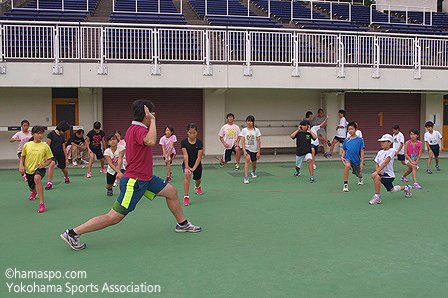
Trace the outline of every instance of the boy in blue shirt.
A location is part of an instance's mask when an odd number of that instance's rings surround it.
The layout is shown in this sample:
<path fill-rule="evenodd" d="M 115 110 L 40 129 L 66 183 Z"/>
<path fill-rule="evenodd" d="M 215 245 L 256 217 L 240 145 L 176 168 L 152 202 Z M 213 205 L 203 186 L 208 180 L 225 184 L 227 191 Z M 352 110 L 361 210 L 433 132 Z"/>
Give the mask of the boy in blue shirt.
<path fill-rule="evenodd" d="M 349 171 L 352 167 L 352 173 L 358 177 L 358 185 L 364 185 L 362 174 L 361 172 L 364 168 L 364 150 L 365 148 L 363 139 L 356 135 L 357 125 L 355 122 L 350 122 L 347 127 L 350 137 L 344 140 L 343 148 L 343 152 L 341 156 L 342 163 L 344 164 L 344 182 L 343 191 L 348 192 L 348 181 Z"/>

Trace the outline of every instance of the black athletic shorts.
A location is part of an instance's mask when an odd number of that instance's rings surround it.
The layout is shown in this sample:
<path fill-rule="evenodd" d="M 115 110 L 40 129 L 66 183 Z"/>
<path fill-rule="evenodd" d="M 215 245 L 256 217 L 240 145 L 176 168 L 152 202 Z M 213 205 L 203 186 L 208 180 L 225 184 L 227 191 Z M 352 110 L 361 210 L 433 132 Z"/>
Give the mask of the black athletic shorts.
<path fill-rule="evenodd" d="M 51 159 L 56 162 L 60 169 L 65 169 L 66 167 L 66 161 L 65 156 L 63 151 L 54 151 L 53 154 L 54 157 Z"/>
<path fill-rule="evenodd" d="M 46 169 L 44 168 L 39 168 L 32 174 L 26 174 L 27 180 L 27 182 L 29 186 L 30 190 L 35 191 L 35 183 L 34 179 L 35 175 L 40 175 L 42 179 L 44 178 L 46 173 Z"/>
<path fill-rule="evenodd" d="M 440 148 L 438 144 L 436 145 L 430 145 L 430 147 L 434 155 L 434 156 L 438 157 L 439 155 Z"/>
<path fill-rule="evenodd" d="M 257 153 L 252 152 L 246 149 L 246 151 L 250 156 L 251 161 L 253 162 L 257 161 Z"/>
<path fill-rule="evenodd" d="M 405 155 L 403 154 L 397 154 L 397 159 L 400 161 L 404 161 L 405 159 Z"/>
<path fill-rule="evenodd" d="M 113 175 L 107 172 L 106 177 L 106 181 L 108 185 L 113 185 L 116 179 L 117 174 L 116 173 Z M 121 169 L 121 173 L 124 174 L 125 172 L 125 170 L 123 169 Z"/>
<path fill-rule="evenodd" d="M 227 162 L 231 161 L 231 157 L 232 153 L 233 152 L 237 153 L 236 152 L 235 146 L 234 146 L 230 149 L 225 149 L 224 158 L 224 160 L 227 164 Z"/>
<path fill-rule="evenodd" d="M 318 150 L 319 146 L 317 145 L 318 146 L 314 145 L 311 145 L 311 148 L 314 148 L 315 154 L 316 155 L 318 155 Z"/>
<path fill-rule="evenodd" d="M 172 164 L 173 160 L 176 155 L 177 154 L 172 153 L 170 156 L 170 164 Z M 163 157 L 164 160 L 167 158 Z"/>
<path fill-rule="evenodd" d="M 193 180 L 201 180 L 202 176 L 202 163 L 200 163 L 196 169 L 197 170 L 193 171 Z M 182 167 L 182 168 L 185 173 L 185 165 L 183 162 Z"/>
<path fill-rule="evenodd" d="M 380 175 L 381 179 L 381 183 L 383 184 L 387 191 L 391 191 L 392 190 L 394 186 L 393 187 L 393 182 L 395 178 L 390 177 L 385 175 Z"/>
<path fill-rule="evenodd" d="M 341 137 L 335 136 L 334 139 L 335 140 L 339 141 L 338 142 L 343 144 L 345 140 L 346 139 Z"/>
<path fill-rule="evenodd" d="M 103 151 L 102 153 L 101 147 L 94 146 L 90 146 L 90 150 L 94 153 L 98 161 L 99 160 L 100 160 L 104 158 Z"/>

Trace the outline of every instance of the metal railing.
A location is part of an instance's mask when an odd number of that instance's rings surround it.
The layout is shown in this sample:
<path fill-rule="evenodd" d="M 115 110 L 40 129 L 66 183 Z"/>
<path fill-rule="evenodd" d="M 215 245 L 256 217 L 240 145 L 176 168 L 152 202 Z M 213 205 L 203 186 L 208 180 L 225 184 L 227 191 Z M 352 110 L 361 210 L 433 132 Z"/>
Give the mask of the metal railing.
<path fill-rule="evenodd" d="M 21 8 L 19 9 L 26 10 L 39 10 L 54 11 L 58 11 L 77 12 L 88 12 L 90 11 L 89 6 L 89 0 L 86 0 L 86 9 L 67 9 L 65 6 L 65 1 L 63 0 L 61 0 L 61 9 L 53 8 L 42 8 L 41 9 L 39 0 L 36 0 L 36 8 Z M 14 9 L 14 0 L 11 0 L 11 8 Z"/>
<path fill-rule="evenodd" d="M 179 12 L 175 13 L 171 12 L 166 12 L 162 11 L 161 2 L 161 0 L 157 0 L 157 11 L 145 11 L 139 10 L 139 1 L 135 0 L 134 5 L 133 11 L 129 10 L 122 10 L 116 9 L 116 1 L 118 0 L 112 0 L 112 12 L 127 13 L 133 13 L 148 14 L 152 14 L 156 13 L 160 14 L 161 13 L 166 14 L 179 15 L 183 14 L 183 1 L 180 1 L 180 5 Z"/>
<path fill-rule="evenodd" d="M 379 68 L 379 66 L 416 68 L 448 68 L 448 38 L 443 36 L 394 34 L 367 32 L 348 32 L 288 29 L 264 29 L 258 28 L 205 26 L 131 25 L 127 24 L 69 23 L 22 22 L 2 21 L 0 25 L 0 62 L 24 61 L 85 62 L 97 61 L 103 64 L 109 62 L 126 62 L 153 63 L 168 62 L 202 64 L 209 66 L 214 63 L 243 64 L 248 67 L 252 64 L 291 65 L 297 69 L 298 65 L 355 66 Z"/>
<path fill-rule="evenodd" d="M 377 4 L 372 4 L 370 7 L 370 24 L 376 23 L 391 24 L 419 25 L 432 26 L 432 20 L 433 12 L 430 7 L 410 6 L 399 5 Z M 393 16 L 394 10 L 404 13 L 405 23 L 398 22 L 394 22 L 391 20 Z M 416 13 L 422 13 L 422 23 L 414 23 L 408 21 L 412 18 L 409 17 L 409 12 Z M 373 12 L 381 13 L 380 11 L 388 16 L 388 21 L 386 22 L 374 20 Z M 429 13 L 429 21 L 426 17 L 426 13 Z"/>

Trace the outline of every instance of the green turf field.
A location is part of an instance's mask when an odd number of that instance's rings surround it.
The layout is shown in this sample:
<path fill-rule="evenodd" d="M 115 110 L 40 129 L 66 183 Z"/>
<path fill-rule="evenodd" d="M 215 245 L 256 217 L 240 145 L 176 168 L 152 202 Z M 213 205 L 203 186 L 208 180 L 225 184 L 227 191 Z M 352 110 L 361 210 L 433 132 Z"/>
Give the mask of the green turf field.
<path fill-rule="evenodd" d="M 38 201 L 27 201 L 29 191 L 17 171 L 7 170 L 0 171 L 0 178 L 2 182 L 1 257 L 2 271 L 11 268 L 23 271 L 73 270 L 86 271 L 87 279 L 7 279 L 3 274 L 0 297 L 70 297 L 67 286 L 96 285 L 99 293 L 75 293 L 74 297 L 93 297 L 109 295 L 103 291 L 104 282 L 109 285 L 160 285 L 161 293 L 143 293 L 111 294 L 117 297 L 145 297 L 149 296 L 172 297 L 448 297 L 448 203 L 447 188 L 448 159 L 441 162 L 442 171 L 429 175 L 425 173 L 425 161 L 420 162 L 419 181 L 423 189 L 413 191 L 413 197 L 405 200 L 403 192 L 390 194 L 382 188 L 382 205 L 373 206 L 367 205 L 374 192 L 370 175 L 374 167 L 370 160 L 366 165 L 364 186 L 356 186 L 356 176 L 350 175 L 350 192 L 342 193 L 343 168 L 339 161 L 319 162 L 314 185 L 308 182 L 309 174 L 304 170 L 301 177 L 293 177 L 294 163 L 259 164 L 258 178 L 244 186 L 242 172 L 236 173 L 232 164 L 222 168 L 210 165 L 204 166 L 203 185 L 204 196 L 191 195 L 191 205 L 184 208 L 187 218 L 195 224 L 203 226 L 203 232 L 194 234 L 179 234 L 174 232 L 175 222 L 162 197 L 152 201 L 142 199 L 135 211 L 117 226 L 82 236 L 88 247 L 82 251 L 72 251 L 59 237 L 60 233 L 110 209 L 117 196 L 116 188 L 113 198 L 105 195 L 105 175 L 94 170 L 92 179 L 85 179 L 86 169 L 69 169 L 72 184 L 65 185 L 60 171 L 56 171 L 54 189 L 45 192 L 47 212 L 38 215 Z M 61 285 L 63 293 L 9 293 L 7 283 L 16 284 Z M 173 183 L 183 195 L 181 167 L 175 166 Z M 395 169 L 398 178 L 405 167 L 396 162 Z M 155 167 L 155 174 L 164 177 L 165 167 Z"/>

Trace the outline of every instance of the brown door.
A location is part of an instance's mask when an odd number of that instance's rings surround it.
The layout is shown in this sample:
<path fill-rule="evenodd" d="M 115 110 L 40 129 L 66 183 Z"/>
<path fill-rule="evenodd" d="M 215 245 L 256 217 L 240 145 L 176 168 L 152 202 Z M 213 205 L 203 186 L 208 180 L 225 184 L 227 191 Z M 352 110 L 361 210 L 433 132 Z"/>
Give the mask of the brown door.
<path fill-rule="evenodd" d="M 150 100 L 154 103 L 155 107 L 158 138 L 157 143 L 153 150 L 154 155 L 162 155 L 162 151 L 161 146 L 157 144 L 159 140 L 164 134 L 164 128 L 168 125 L 173 125 L 178 142 L 174 145 L 178 155 L 180 154 L 180 141 L 186 137 L 186 128 L 187 124 L 193 122 L 197 124 L 199 129 L 198 138 L 203 141 L 203 93 L 202 89 L 145 89 L 105 88 L 103 91 L 103 125 L 106 135 L 112 134 L 114 130 L 120 130 L 124 136 L 132 120 L 132 116 L 131 105 L 134 100 L 142 98 Z"/>
<path fill-rule="evenodd" d="M 77 126 L 79 121 L 78 108 L 78 98 L 53 98 L 52 103 L 52 125 L 55 126 L 62 121 L 66 121 L 72 126 Z M 67 131 L 65 135 L 67 141 L 70 136 L 70 131 Z"/>
<path fill-rule="evenodd" d="M 358 123 L 359 128 L 363 134 L 366 150 L 372 151 L 379 150 L 380 147 L 377 141 L 383 134 L 387 133 L 392 134 L 392 125 L 398 124 L 406 139 L 409 139 L 409 131 L 414 128 L 419 129 L 420 125 L 421 94 L 389 93 L 345 93 L 345 103 L 346 117 L 349 122 L 354 121 Z"/>

